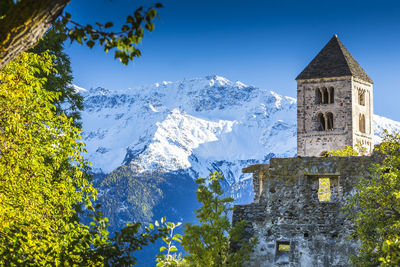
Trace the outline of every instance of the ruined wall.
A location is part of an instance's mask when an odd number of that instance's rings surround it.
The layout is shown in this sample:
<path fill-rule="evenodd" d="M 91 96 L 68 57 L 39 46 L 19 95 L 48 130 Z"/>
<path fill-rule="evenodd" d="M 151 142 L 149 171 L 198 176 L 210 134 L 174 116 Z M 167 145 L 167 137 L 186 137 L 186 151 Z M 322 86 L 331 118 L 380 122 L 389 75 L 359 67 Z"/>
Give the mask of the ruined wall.
<path fill-rule="evenodd" d="M 249 226 L 246 230 L 246 238 L 257 237 L 259 241 L 248 265 L 249 266 L 349 266 L 348 256 L 356 252 L 359 243 L 347 239 L 352 229 L 352 224 L 345 216 L 342 209 L 350 195 L 354 193 L 354 186 L 359 177 L 368 175 L 368 167 L 373 157 L 333 157 L 329 158 L 313 157 L 297 158 L 272 158 L 269 165 L 253 165 L 243 171 L 253 173 L 255 200 L 252 204 L 235 206 L 233 216 L 233 223 L 245 218 L 249 222 Z M 320 182 L 320 178 L 329 178 L 330 199 L 322 199 L 321 196 L 326 196 L 326 192 L 321 190 Z"/>

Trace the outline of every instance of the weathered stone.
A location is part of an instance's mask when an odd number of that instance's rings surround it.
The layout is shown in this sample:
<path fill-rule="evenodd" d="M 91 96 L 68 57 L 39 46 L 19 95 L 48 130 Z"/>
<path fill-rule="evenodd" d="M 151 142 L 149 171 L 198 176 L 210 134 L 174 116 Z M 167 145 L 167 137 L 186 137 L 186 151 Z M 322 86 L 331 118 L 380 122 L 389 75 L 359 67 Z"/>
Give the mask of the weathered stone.
<path fill-rule="evenodd" d="M 254 188 L 255 193 L 259 194 L 258 201 L 247 205 L 235 205 L 233 216 L 233 223 L 243 219 L 249 221 L 249 227 L 246 231 L 246 239 L 257 237 L 259 242 L 247 266 L 349 266 L 348 256 L 357 252 L 359 244 L 355 241 L 348 238 L 353 229 L 352 223 L 344 214 L 342 209 L 347 203 L 347 198 L 355 193 L 354 185 L 358 182 L 358 178 L 369 173 L 365 168 L 376 158 L 368 155 L 363 157 L 331 157 L 327 158 L 319 157 L 272 158 L 269 165 L 252 166 L 253 176 L 258 177 L 264 176 L 265 182 Z M 319 178 L 330 178 L 331 201 L 321 202 L 318 196 Z M 290 167 L 296 165 L 299 173 L 291 179 L 284 175 Z M 284 243 L 289 245 L 290 251 L 282 254 L 279 250 L 279 245 Z"/>

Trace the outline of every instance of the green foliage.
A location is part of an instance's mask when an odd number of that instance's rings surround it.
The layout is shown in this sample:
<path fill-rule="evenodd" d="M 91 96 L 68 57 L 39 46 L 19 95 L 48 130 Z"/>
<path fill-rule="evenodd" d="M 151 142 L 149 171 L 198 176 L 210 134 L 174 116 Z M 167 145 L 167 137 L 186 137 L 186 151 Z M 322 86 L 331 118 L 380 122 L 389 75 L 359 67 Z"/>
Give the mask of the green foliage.
<path fill-rule="evenodd" d="M 88 163 L 82 158 L 81 154 L 84 150 L 83 144 L 80 140 L 79 132 L 65 115 L 55 115 L 52 102 L 57 99 L 58 93 L 45 91 L 43 85 L 47 79 L 37 77 L 37 73 L 48 74 L 54 71 L 53 64 L 54 57 L 46 53 L 41 56 L 33 54 L 24 54 L 16 60 L 12 62 L 0 71 L 0 205 L 0 265 L 10 262 L 19 262 L 30 263 L 51 261 L 52 256 L 61 252 L 64 248 L 64 238 L 70 238 L 65 233 L 71 229 L 71 235 L 77 225 L 71 222 L 74 214 L 74 206 L 85 201 L 89 203 L 96 191 L 85 178 L 85 173 L 88 168 Z"/>
<path fill-rule="evenodd" d="M 381 264 L 384 266 L 398 266 L 400 261 L 400 250 L 399 245 L 400 227 L 400 135 L 397 133 L 390 134 L 385 130 L 382 143 L 376 147 L 374 152 L 379 161 L 370 167 L 370 177 L 362 177 L 357 187 L 357 193 L 351 198 L 346 210 L 348 215 L 353 221 L 355 225 L 355 232 L 353 237 L 358 239 L 361 243 L 360 251 L 359 255 L 352 256 L 352 261 L 355 266 L 376 266 Z"/>
<path fill-rule="evenodd" d="M 122 63 L 126 65 L 136 57 L 141 57 L 141 51 L 136 47 L 141 41 L 144 36 L 145 29 L 151 33 L 154 29 L 154 19 L 159 16 L 157 14 L 157 9 L 162 8 L 162 4 L 158 3 L 151 7 L 146 10 L 142 7 L 138 7 L 133 14 L 127 16 L 125 23 L 121 26 L 119 31 L 110 30 L 115 26 L 112 22 L 100 23 L 96 22 L 95 26 L 91 25 L 82 25 L 70 19 L 72 14 L 66 13 L 62 16 L 60 28 L 59 29 L 65 32 L 71 41 L 75 41 L 90 48 L 96 45 L 103 46 L 106 53 L 111 50 L 116 49 L 114 53 L 114 58 L 119 59 Z"/>
<path fill-rule="evenodd" d="M 247 224 L 247 221 L 242 221 L 232 226 L 227 216 L 228 212 L 232 210 L 231 204 L 234 200 L 230 197 L 222 197 L 223 193 L 220 182 L 223 178 L 220 173 L 214 171 L 207 179 L 203 178 L 198 178 L 196 182 L 198 184 L 197 199 L 202 205 L 196 212 L 196 216 L 199 220 L 200 224 L 196 225 L 189 223 L 185 225 L 184 235 L 182 241 L 183 248 L 188 253 L 185 257 L 189 266 L 199 266 L 203 267 L 210 266 L 241 266 L 243 262 L 249 259 L 249 255 L 256 243 L 254 239 L 247 243 L 241 242 L 244 228 Z M 230 249 L 231 242 L 236 243 L 240 243 L 240 249 L 236 251 Z"/>
<path fill-rule="evenodd" d="M 345 146 L 341 146 L 341 149 L 328 151 L 324 155 L 328 157 L 333 156 L 345 157 L 350 156 L 359 156 L 364 155 L 367 153 L 367 149 L 360 144 L 358 142 L 355 146 L 355 148 L 351 148 L 353 147 L 347 145 Z"/>
<path fill-rule="evenodd" d="M 385 240 L 382 246 L 382 252 L 383 256 L 378 259 L 381 261 L 381 266 L 400 266 L 400 241 L 397 237 L 396 239 L 390 238 L 394 240 Z"/>
<path fill-rule="evenodd" d="M 83 97 L 76 92 L 72 85 L 73 78 L 72 73 L 70 59 L 68 55 L 64 51 L 64 43 L 67 38 L 66 35 L 59 31 L 60 23 L 56 22 L 47 32 L 36 46 L 29 51 L 36 54 L 40 54 L 46 51 L 55 57 L 53 58 L 54 70 L 49 73 L 48 75 L 42 74 L 40 78 L 46 77 L 46 81 L 44 84 L 44 89 L 60 93 L 58 99 L 54 100 L 52 104 L 56 106 L 56 113 L 58 114 L 65 113 L 69 118 L 73 118 L 74 122 L 74 126 L 81 128 L 80 118 L 81 120 L 80 111 L 83 110 Z"/>
<path fill-rule="evenodd" d="M 162 238 L 165 244 L 165 246 L 160 247 L 160 254 L 156 254 L 157 267 L 165 266 L 169 266 L 173 267 L 178 266 L 184 266 L 185 262 L 182 258 L 180 253 L 175 253 L 178 251 L 177 246 L 173 245 L 173 241 L 181 244 L 183 236 L 179 234 L 174 234 L 174 230 L 182 224 L 180 222 L 175 224 L 176 223 L 166 222 L 169 230 L 169 235 Z"/>
<path fill-rule="evenodd" d="M 141 51 L 137 47 L 144 36 L 145 30 L 151 32 L 155 29 L 154 22 L 155 18 L 159 18 L 157 13 L 158 9 L 163 7 L 162 3 L 157 3 L 147 9 L 140 7 L 136 9 L 133 13 L 127 16 L 124 24 L 117 31 L 111 30 L 114 26 L 113 22 L 100 23 L 96 21 L 95 25 L 82 25 L 75 21 L 71 20 L 71 14 L 66 12 L 63 14 L 55 25 L 57 30 L 62 33 L 73 42 L 88 46 L 90 48 L 99 45 L 103 47 L 105 52 L 115 49 L 114 54 L 114 58 L 119 60 L 126 65 L 136 57 L 141 57 Z M 16 1 L 10 0 L 0 0 L 0 21 L 6 17 L 8 11 L 13 7 L 15 7 L 20 0 Z M 32 12 L 41 12 L 38 10 L 32 10 Z"/>
<path fill-rule="evenodd" d="M 166 225 L 141 229 L 141 223 L 129 224 L 111 238 L 108 231 L 108 220 L 93 208 L 92 201 L 96 195 L 96 191 L 88 181 L 89 163 L 84 160 L 81 154 L 85 151 L 78 129 L 73 126 L 72 119 L 63 114 L 55 114 L 53 104 L 61 93 L 47 91 L 43 88 L 46 80 L 43 76 L 53 72 L 54 56 L 44 53 L 40 55 L 24 52 L 20 57 L 10 63 L 0 71 L 0 266 L 38 266 L 55 265 L 98 266 L 131 265 L 137 263 L 132 253 L 160 237 L 165 236 L 168 232 Z M 82 210 L 83 204 L 92 219 L 90 226 L 80 223 L 77 212 Z"/>

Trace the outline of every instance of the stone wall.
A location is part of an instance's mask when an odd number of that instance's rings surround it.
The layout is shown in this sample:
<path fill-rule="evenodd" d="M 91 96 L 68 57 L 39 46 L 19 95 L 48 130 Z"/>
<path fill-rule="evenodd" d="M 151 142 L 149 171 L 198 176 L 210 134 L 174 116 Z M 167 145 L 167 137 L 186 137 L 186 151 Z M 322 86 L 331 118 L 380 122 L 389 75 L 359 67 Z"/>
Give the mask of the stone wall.
<path fill-rule="evenodd" d="M 353 121 L 353 127 L 355 130 L 353 133 L 353 146 L 358 143 L 362 144 L 371 153 L 374 147 L 373 142 L 373 85 L 358 79 L 353 79 L 353 93 L 352 97 L 353 105 L 353 115 L 352 113 Z M 365 117 L 365 133 L 360 132 L 359 117 L 362 113 Z M 359 95 L 360 91 L 364 93 L 364 104 L 360 106 L 359 99 Z"/>
<path fill-rule="evenodd" d="M 339 150 L 341 145 L 345 145 L 354 146 L 357 142 L 361 143 L 371 152 L 373 148 L 372 139 L 373 134 L 372 129 L 372 117 L 373 112 L 372 105 L 373 101 L 372 96 L 372 84 L 364 82 L 351 76 L 345 76 L 341 77 L 297 80 L 297 137 L 297 156 L 321 156 L 321 153 L 334 149 Z M 333 129 L 325 130 L 318 130 L 319 124 L 318 114 L 328 114 L 333 113 Z M 320 103 L 317 99 L 316 90 L 322 88 L 333 89 L 333 103 Z M 365 121 L 366 132 L 362 134 L 359 130 L 359 115 L 364 113 L 366 122 Z M 358 101 L 358 94 L 359 90 L 365 91 L 365 106 L 360 105 Z"/>
<path fill-rule="evenodd" d="M 235 206 L 233 216 L 233 223 L 243 219 L 248 221 L 249 225 L 246 231 L 246 238 L 257 237 L 259 241 L 248 265 L 250 266 L 349 266 L 348 256 L 355 253 L 359 244 L 353 240 L 347 240 L 352 230 L 352 223 L 346 218 L 342 209 L 346 205 L 348 197 L 354 193 L 354 186 L 357 182 L 359 177 L 368 175 L 368 167 L 373 157 L 333 157 L 329 158 L 313 157 L 297 157 L 293 158 L 272 158 L 269 165 L 254 165 L 244 169 L 244 172 L 253 172 L 255 200 L 252 204 Z M 329 178 L 330 200 L 320 200 L 320 178 Z"/>

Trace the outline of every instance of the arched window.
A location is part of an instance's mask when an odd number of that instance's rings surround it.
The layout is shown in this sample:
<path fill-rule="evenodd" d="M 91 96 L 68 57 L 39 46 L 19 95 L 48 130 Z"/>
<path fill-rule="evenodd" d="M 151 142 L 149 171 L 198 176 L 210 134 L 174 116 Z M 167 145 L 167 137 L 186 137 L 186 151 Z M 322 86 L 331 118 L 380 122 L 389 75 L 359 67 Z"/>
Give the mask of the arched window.
<path fill-rule="evenodd" d="M 321 113 L 320 112 L 317 116 L 317 130 L 320 131 L 325 131 L 326 127 L 324 126 L 326 126 L 325 119 L 324 115 Z"/>
<path fill-rule="evenodd" d="M 326 115 L 326 129 L 329 130 L 333 130 L 334 125 L 333 122 L 333 114 L 330 112 L 329 111 Z"/>
<path fill-rule="evenodd" d="M 329 103 L 334 103 L 334 89 L 335 88 L 331 87 L 329 89 Z"/>
<path fill-rule="evenodd" d="M 359 117 L 359 130 L 361 133 L 365 133 L 365 116 L 364 114 L 360 114 Z"/>
<path fill-rule="evenodd" d="M 315 99 L 316 104 L 327 104 L 334 103 L 334 88 L 332 87 L 328 88 L 330 89 L 324 88 L 316 88 L 315 91 Z"/>
<path fill-rule="evenodd" d="M 365 91 L 361 90 L 358 90 L 359 105 L 365 106 Z"/>
<path fill-rule="evenodd" d="M 321 89 L 323 90 L 323 102 L 324 104 L 328 104 L 329 98 L 328 90 L 325 88 Z"/>
<path fill-rule="evenodd" d="M 316 95 L 316 104 L 321 104 L 322 102 L 322 94 L 320 89 L 318 87 L 315 91 Z"/>

